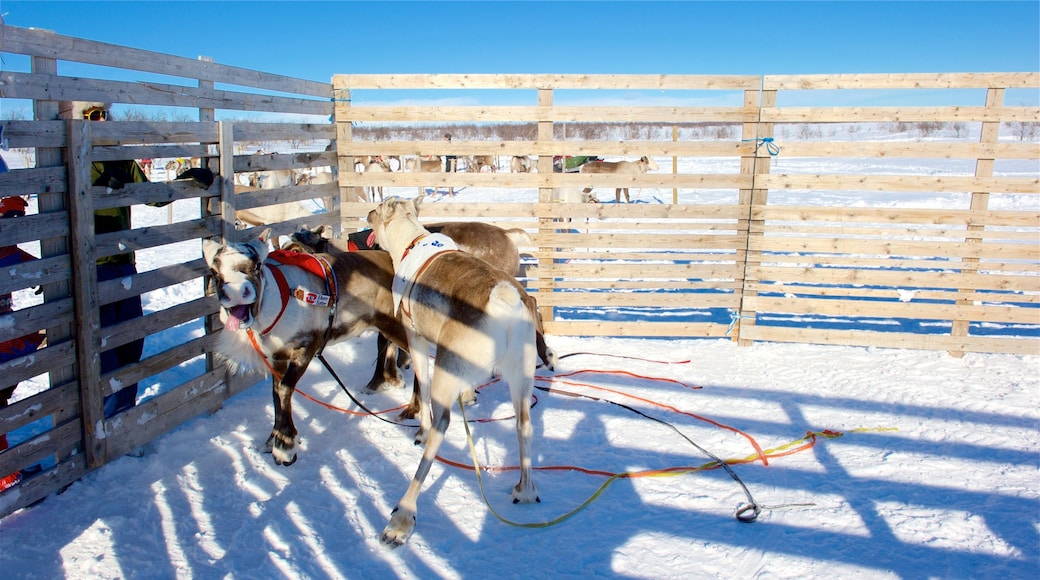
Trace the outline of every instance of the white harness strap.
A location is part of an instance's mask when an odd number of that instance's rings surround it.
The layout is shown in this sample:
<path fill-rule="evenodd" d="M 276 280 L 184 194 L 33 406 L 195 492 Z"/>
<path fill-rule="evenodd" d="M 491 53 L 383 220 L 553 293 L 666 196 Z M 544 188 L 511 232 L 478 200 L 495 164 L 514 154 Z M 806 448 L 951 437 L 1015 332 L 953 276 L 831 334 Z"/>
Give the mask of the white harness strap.
<path fill-rule="evenodd" d="M 452 239 L 442 234 L 428 234 L 416 239 L 411 246 L 405 253 L 395 273 L 392 284 L 392 290 L 394 309 L 395 316 L 406 297 L 409 299 L 415 280 L 430 260 L 437 255 L 444 252 L 458 250 L 458 247 Z M 406 313 L 412 310 L 408 304 L 405 308 Z"/>

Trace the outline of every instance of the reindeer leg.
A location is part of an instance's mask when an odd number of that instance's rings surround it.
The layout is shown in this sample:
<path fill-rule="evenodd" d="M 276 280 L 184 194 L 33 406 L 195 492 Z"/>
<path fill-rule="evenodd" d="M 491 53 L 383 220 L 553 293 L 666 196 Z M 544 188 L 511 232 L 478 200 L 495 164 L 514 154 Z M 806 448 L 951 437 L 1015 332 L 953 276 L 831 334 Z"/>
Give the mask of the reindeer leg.
<path fill-rule="evenodd" d="M 368 392 L 375 392 L 388 387 L 401 388 L 405 385 L 398 368 L 397 354 L 398 350 L 381 332 L 377 337 L 377 363 L 373 376 L 364 389 Z"/>
<path fill-rule="evenodd" d="M 270 450 L 277 465 L 291 465 L 297 460 L 296 446 L 298 433 L 294 425 L 292 414 L 292 397 L 297 383 L 306 368 L 306 364 L 301 366 L 291 361 L 287 363 L 276 361 L 276 369 L 282 375 L 282 379 L 273 378 L 274 424 L 271 434 L 265 446 L 265 450 Z"/>
<path fill-rule="evenodd" d="M 538 355 L 540 359 L 548 370 L 554 370 L 557 359 L 555 352 L 546 344 L 544 337 L 544 328 L 541 314 L 538 310 L 536 298 L 526 294 L 522 300 L 535 322 L 536 332 L 536 347 Z"/>
<path fill-rule="evenodd" d="M 412 366 L 419 392 L 419 412 L 420 426 L 415 436 L 415 444 L 421 444 L 425 442 L 431 427 L 432 420 L 430 407 L 431 381 L 429 363 L 429 354 L 430 343 L 415 333 L 408 332 L 409 353 L 412 359 Z"/>
<path fill-rule="evenodd" d="M 458 391 L 458 378 L 451 374 L 439 360 L 433 378 L 434 384 L 430 389 L 429 410 L 423 413 L 432 417 L 431 425 L 419 465 L 405 493 L 392 512 L 391 518 L 381 535 L 381 541 L 390 547 L 402 546 L 414 529 L 417 510 L 417 500 L 424 481 L 436 456 L 450 422 L 450 412 L 454 396 Z M 415 364 L 416 369 L 421 365 Z"/>

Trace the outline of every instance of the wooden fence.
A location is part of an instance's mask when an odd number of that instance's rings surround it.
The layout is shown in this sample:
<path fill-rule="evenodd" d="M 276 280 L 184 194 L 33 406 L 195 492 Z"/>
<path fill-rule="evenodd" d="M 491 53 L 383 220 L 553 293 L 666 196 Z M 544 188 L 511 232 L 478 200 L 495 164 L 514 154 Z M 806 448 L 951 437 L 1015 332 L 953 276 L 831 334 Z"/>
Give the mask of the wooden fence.
<path fill-rule="evenodd" d="M 758 340 L 1036 354 L 1040 207 L 1036 139 L 1015 140 L 1015 129 L 1034 130 L 1040 118 L 1038 107 L 1007 105 L 1006 91 L 1037 89 L 1040 74 L 982 74 L 774 76 L 769 77 L 481 75 L 338 75 L 333 78 L 342 186 L 371 185 L 509 188 L 520 204 L 435 204 L 427 211 L 430 218 L 471 218 L 519 224 L 536 232 L 536 266 L 528 271 L 528 286 L 537 296 L 551 334 L 731 337 L 744 343 Z M 538 174 L 352 174 L 352 155 L 537 155 Z M 528 123 L 537 127 L 533 140 L 371 141 L 354 137 L 355 124 L 418 124 L 429 119 L 453 123 Z M 626 176 L 553 173 L 552 157 L 569 155 L 671 159 L 671 171 Z M 392 105 L 381 93 L 434 88 L 472 93 L 508 91 L 530 105 L 431 107 Z M 555 105 L 567 92 L 620 90 L 675 95 L 675 102 L 729 101 L 729 105 L 585 106 Z M 552 203 L 557 189 L 640 187 L 672 203 L 583 205 Z M 628 127 L 676 127 L 638 140 L 566 139 L 567 128 L 612 121 Z M 889 106 L 839 106 L 853 93 L 872 93 L 858 99 L 899 99 L 913 103 L 944 102 L 952 93 L 966 103 Z M 732 136 L 726 140 L 678 139 L 679 127 L 731 126 Z M 368 211 L 364 203 L 343 203 L 344 224 Z M 924 173 L 932 160 L 957 163 L 947 174 Z M 1006 162 L 1026 163 L 1025 172 L 994 170 Z M 786 93 L 814 106 L 779 105 Z M 724 171 L 697 170 L 707 158 Z M 893 171 L 870 171 L 882 159 Z M 823 190 L 831 201 L 821 204 L 815 192 Z"/>
<path fill-rule="evenodd" d="M 30 102 L 31 119 L 2 121 L 10 149 L 33 152 L 31 163 L 0 175 L 0 195 L 34 196 L 37 208 L 25 217 L 0 221 L 0 246 L 23 245 L 42 259 L 12 267 L 0 290 L 29 300 L 0 319 L 0 342 L 43 330 L 48 340 L 38 352 L 0 364 L 9 381 L 37 385 L 36 392 L 0 410 L 0 432 L 10 435 L 11 448 L 0 453 L 0 475 L 41 464 L 44 471 L 0 495 L 0 517 L 31 503 L 227 399 L 259 378 L 231 378 L 210 360 L 218 302 L 207 291 L 202 255 L 185 263 L 168 261 L 129 280 L 97 282 L 93 266 L 97 257 L 133 250 L 160 254 L 180 243 L 199 248 L 201 238 L 237 240 L 255 232 L 235 227 L 234 211 L 315 199 L 326 200 L 326 212 L 274 224 L 275 234 L 286 234 L 305 222 L 346 231 L 360 228 L 371 203 L 358 200 L 362 187 L 381 186 L 407 196 L 426 186 L 504 193 L 510 201 L 425 204 L 424 220 L 477 219 L 526 229 L 534 236 L 522 281 L 538 298 L 549 334 L 673 337 L 726 337 L 744 343 L 761 340 L 1038 354 L 1040 277 L 1037 142 L 1009 139 L 1007 124 L 1036 124 L 1040 108 L 1005 104 L 1006 92 L 1040 87 L 1040 74 L 796 76 L 340 75 L 321 83 L 2 25 L 0 50 L 9 64 L 0 75 L 0 104 Z M 114 193 L 88 185 L 92 160 L 195 158 L 220 176 L 208 190 L 178 181 L 134 184 Z M 447 155 L 535 158 L 538 173 L 358 173 L 357 157 Z M 59 100 L 92 100 L 190 111 L 197 120 L 89 122 L 56 120 Z M 169 223 L 93 237 L 92 214 L 97 208 L 173 201 Z M 846 91 L 929 93 L 932 89 L 978 91 L 977 105 L 841 106 Z M 97 306 L 129 296 L 167 293 L 186 287 L 180 304 L 155 309 L 136 322 L 99 330 Z M 661 169 L 644 175 L 594 175 L 553 171 L 553 156 L 655 158 Z M 237 184 L 242 173 L 286 169 L 338 172 L 338 183 L 246 191 Z M 503 100 L 497 104 L 459 106 L 393 105 L 399 92 L 432 89 Z M 141 362 L 101 376 L 98 353 L 140 337 L 171 346 L 150 349 Z M 895 139 L 864 127 L 927 123 L 964 124 L 965 138 Z M 161 386 L 132 409 L 105 421 L 101 398 L 133 381 Z M 660 203 L 560 203 L 558 194 L 592 186 L 601 197 L 619 185 Z M 864 165 L 896 159 L 968 163 L 971 171 L 925 174 L 926 162 L 893 172 L 863 171 Z M 111 68 L 130 80 L 89 79 L 78 73 L 77 62 Z M 586 136 L 596 126 L 635 128 L 636 136 Z M 464 127 L 448 145 L 438 135 L 444 126 Z M 519 127 L 518 137 L 490 138 L 496 128 Z M 404 128 L 409 137 L 377 138 L 386 127 Z M 171 77 L 165 82 L 132 80 L 137 73 Z M 286 114 L 314 116 L 314 122 L 283 122 Z M 609 93 L 616 104 L 586 105 Z M 786 93 L 803 96 L 784 105 Z"/>

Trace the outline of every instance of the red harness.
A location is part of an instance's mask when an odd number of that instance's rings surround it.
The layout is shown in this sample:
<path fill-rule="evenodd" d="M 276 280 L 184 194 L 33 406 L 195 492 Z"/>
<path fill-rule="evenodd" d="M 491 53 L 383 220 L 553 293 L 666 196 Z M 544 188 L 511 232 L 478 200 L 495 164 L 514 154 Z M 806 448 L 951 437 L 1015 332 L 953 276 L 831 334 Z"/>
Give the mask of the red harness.
<path fill-rule="evenodd" d="M 337 292 L 337 283 L 335 275 L 329 263 L 323 258 L 310 254 L 288 250 L 277 250 L 270 253 L 268 257 L 283 265 L 298 267 L 324 280 L 328 294 L 320 294 L 300 288 L 291 291 L 284 275 L 278 267 L 267 262 L 263 264 L 271 273 L 279 290 L 281 305 L 279 312 L 272 323 L 262 331 L 261 335 L 266 335 L 275 327 L 284 313 L 290 296 L 310 305 L 328 306 L 331 310 L 335 308 Z"/>
<path fill-rule="evenodd" d="M 273 259 L 282 265 L 298 267 L 321 278 L 325 281 L 328 294 L 318 294 L 299 287 L 291 291 L 284 273 L 276 266 L 264 261 L 264 266 L 270 271 L 278 288 L 281 301 L 281 307 L 273 322 L 261 332 L 261 337 L 269 334 L 280 320 L 286 309 L 291 296 L 309 305 L 329 306 L 329 323 L 326 333 L 325 341 L 327 342 L 335 314 L 336 298 L 339 291 L 334 271 L 326 260 L 318 256 L 290 250 L 277 250 L 270 253 L 268 257 Z M 247 332 L 252 345 L 274 377 L 281 382 L 281 375 L 275 370 L 260 346 L 251 327 Z"/>

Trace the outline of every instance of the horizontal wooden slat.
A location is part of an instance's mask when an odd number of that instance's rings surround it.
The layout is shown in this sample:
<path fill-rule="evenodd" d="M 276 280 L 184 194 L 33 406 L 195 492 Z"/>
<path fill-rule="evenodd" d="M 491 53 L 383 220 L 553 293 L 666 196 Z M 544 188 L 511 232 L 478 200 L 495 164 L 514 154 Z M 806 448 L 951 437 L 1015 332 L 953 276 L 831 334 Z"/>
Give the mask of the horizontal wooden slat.
<path fill-rule="evenodd" d="M 964 352 L 987 352 L 1026 355 L 1040 355 L 1040 347 L 1035 339 L 998 337 L 931 335 L 891 332 L 834 330 L 828 329 L 779 327 L 758 325 L 746 325 L 741 328 L 741 337 L 753 340 L 870 347 L 953 351 Z"/>
<path fill-rule="evenodd" d="M 595 155 L 605 157 L 637 158 L 645 155 L 653 157 L 733 157 L 754 156 L 755 144 L 751 142 L 699 141 L 670 142 L 672 141 L 500 141 L 493 142 L 453 139 L 449 150 L 444 141 L 369 141 L 357 140 L 344 143 L 339 150 L 341 154 L 361 156 L 383 155 L 388 156 L 443 155 L 449 153 L 456 155 L 498 155 L 500 161 L 506 168 L 511 156 Z"/>
<path fill-rule="evenodd" d="M 743 305 L 746 310 L 757 312 L 847 317 L 910 318 L 921 320 L 966 320 L 989 322 L 1040 324 L 1040 309 L 999 306 L 976 306 L 914 302 L 863 300 L 849 300 L 752 296 L 745 296 Z"/>
<path fill-rule="evenodd" d="M 762 90 L 859 89 L 934 89 L 957 88 L 1034 88 L 1040 86 L 1040 73 L 905 73 L 903 74 L 837 74 L 815 75 L 767 75 L 763 77 Z"/>
<path fill-rule="evenodd" d="M 565 336 L 616 336 L 639 337 L 683 337 L 688 338 L 713 337 L 717 338 L 727 336 L 731 329 L 726 325 L 710 323 L 688 323 L 640 322 L 637 326 L 630 322 L 589 321 L 545 321 L 544 326 L 546 334 Z"/>
<path fill-rule="evenodd" d="M 1032 122 L 1040 117 L 1040 108 L 1032 107 L 844 107 L 800 107 L 778 108 L 763 107 L 761 111 L 761 121 L 768 123 L 827 123 L 850 122 L 856 123 L 873 122 L 920 122 L 925 121 L 948 122 L 994 122 L 1015 121 Z"/>
<path fill-rule="evenodd" d="M 750 215 L 753 220 L 777 220 L 819 222 L 889 223 L 906 224 L 981 225 L 1017 227 L 1040 227 L 1040 212 L 1031 211 L 977 210 L 898 208 L 843 207 L 793 206 L 759 206 L 751 208 Z"/>
<path fill-rule="evenodd" d="M 339 108 L 336 117 L 339 122 L 360 122 L 369 123 L 392 122 L 422 123 L 434 118 L 439 122 L 523 122 L 594 122 L 599 123 L 622 122 L 628 123 L 649 122 L 689 123 L 709 122 L 738 123 L 753 122 L 758 119 L 759 110 L 733 107 L 708 107 L 692 108 L 659 106 L 655 107 L 604 107 L 592 106 L 584 107 L 562 106 L 545 107 L 527 106 L 442 106 L 432 107 L 410 106 L 354 106 Z"/>
<path fill-rule="evenodd" d="M 332 104 L 327 101 L 210 89 L 151 82 L 131 82 L 73 78 L 56 75 L 9 72 L 2 72 L 0 76 L 0 95 L 7 98 L 43 100 L 62 100 L 76 98 L 93 101 L 147 105 L 221 109 L 243 111 L 277 112 L 284 113 L 326 116 L 332 113 Z"/>
<path fill-rule="evenodd" d="M 211 81 L 275 91 L 296 93 L 328 98 L 330 94 L 330 84 L 306 80 L 220 64 L 205 60 L 174 56 L 135 48 L 65 36 L 44 30 L 3 26 L 3 51 L 61 60 L 65 60 Z"/>
<path fill-rule="evenodd" d="M 331 80 L 335 89 L 437 89 L 441 88 L 460 89 L 538 89 L 545 88 L 568 89 L 634 89 L 641 88 L 659 90 L 757 90 L 761 82 L 761 77 L 748 75 L 743 76 L 727 75 L 712 76 L 704 75 L 617 75 L 611 74 L 589 75 L 562 75 L 552 74 L 530 75 L 488 74 L 381 74 L 377 75 L 345 74 L 335 74 Z"/>
<path fill-rule="evenodd" d="M 978 192 L 1031 194 L 1040 192 L 1040 179 L 1034 178 L 1001 177 L 947 176 L 912 175 L 846 175 L 824 174 L 770 174 L 757 176 L 755 186 L 760 189 L 795 190 L 895 191 L 906 192 Z"/>

